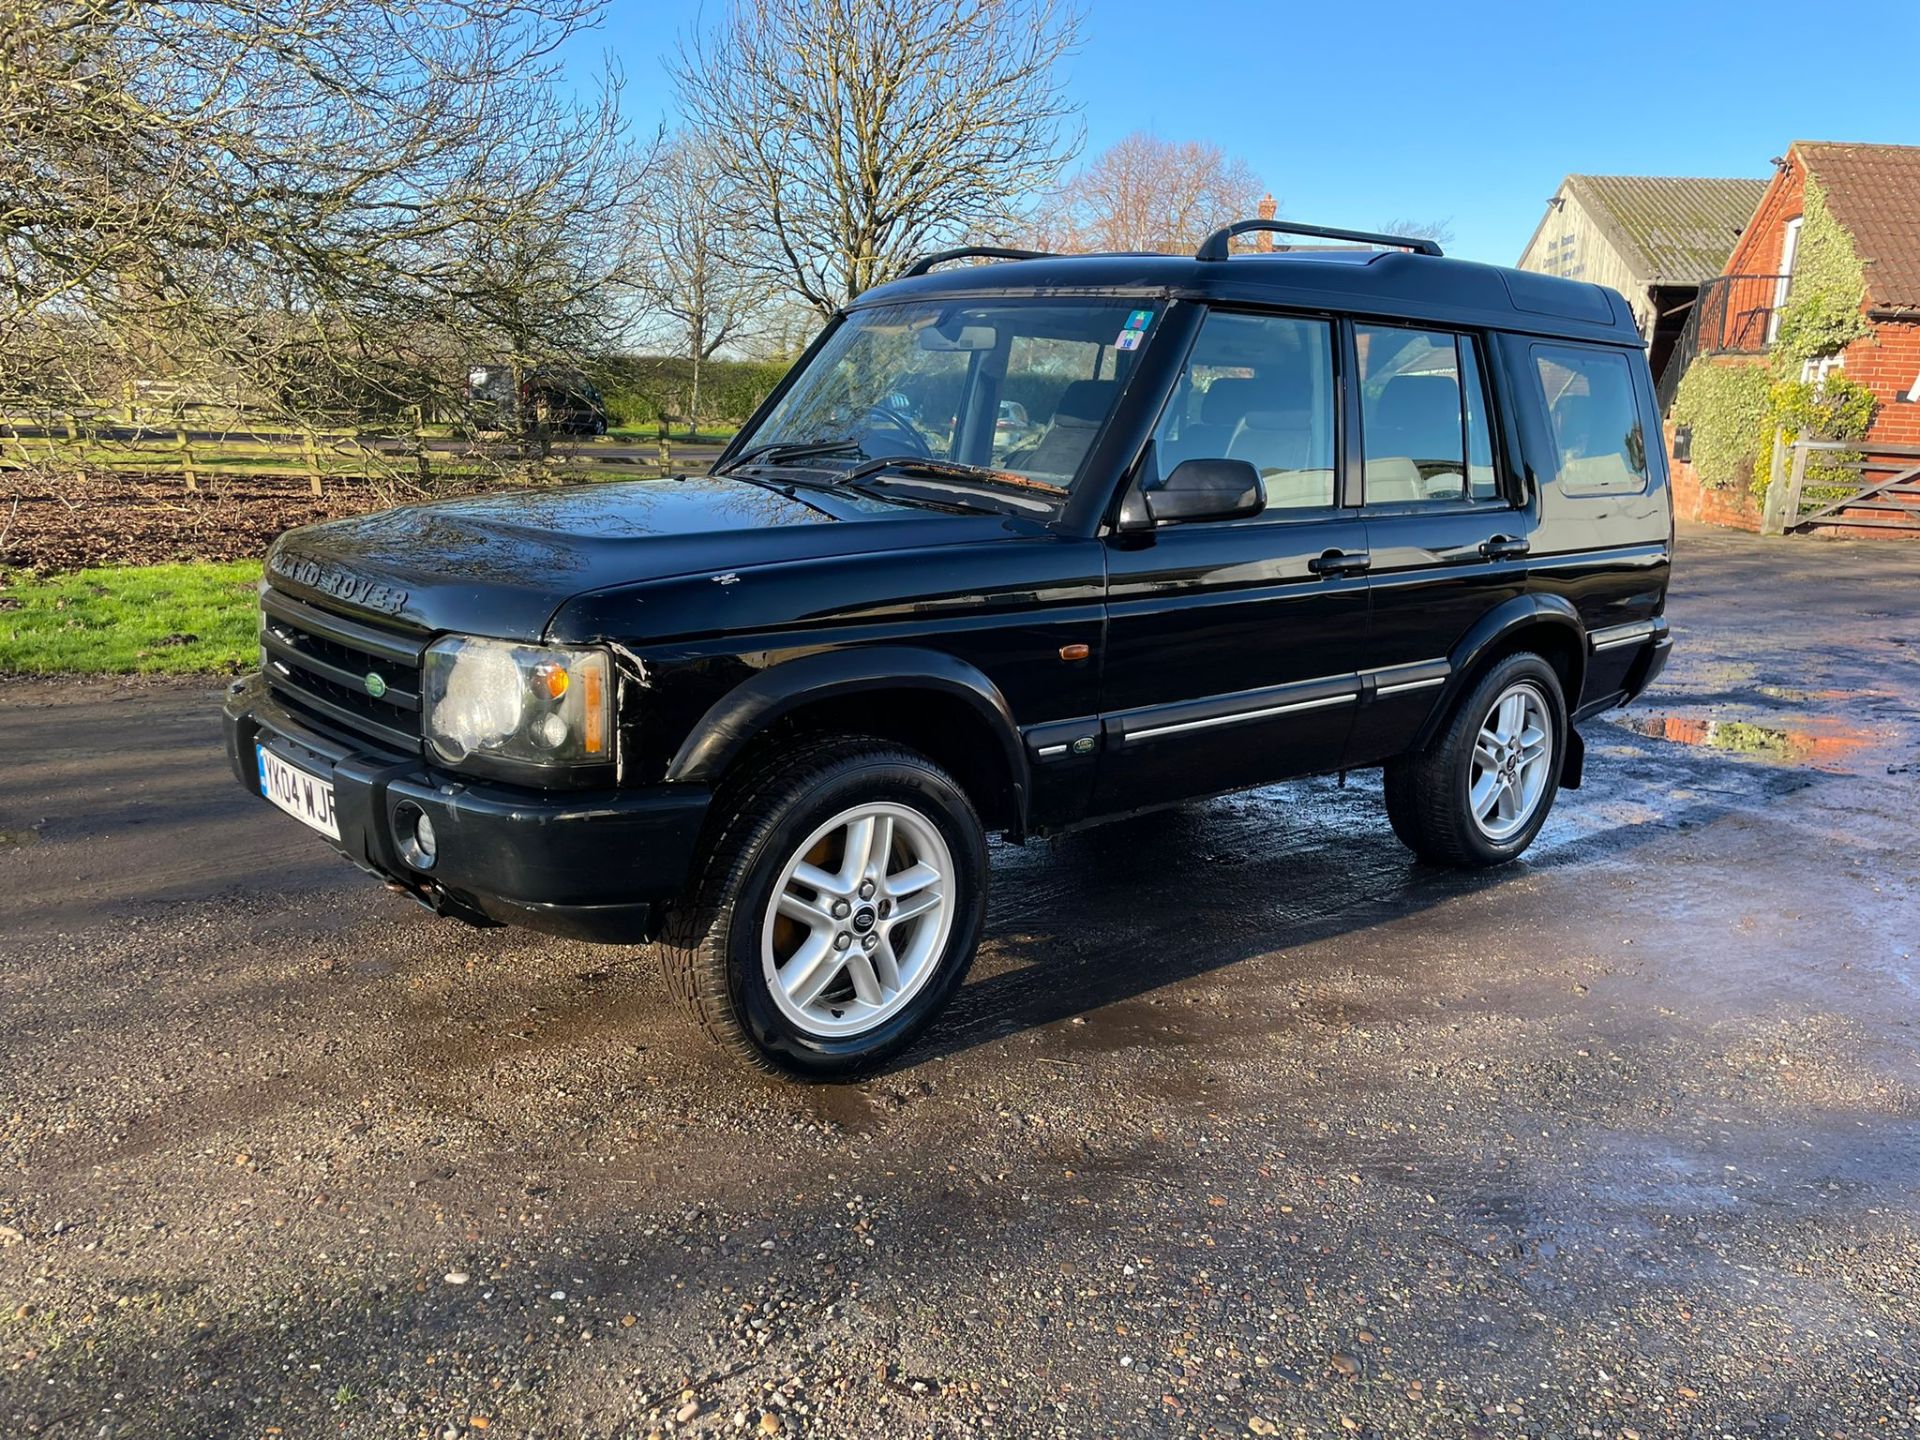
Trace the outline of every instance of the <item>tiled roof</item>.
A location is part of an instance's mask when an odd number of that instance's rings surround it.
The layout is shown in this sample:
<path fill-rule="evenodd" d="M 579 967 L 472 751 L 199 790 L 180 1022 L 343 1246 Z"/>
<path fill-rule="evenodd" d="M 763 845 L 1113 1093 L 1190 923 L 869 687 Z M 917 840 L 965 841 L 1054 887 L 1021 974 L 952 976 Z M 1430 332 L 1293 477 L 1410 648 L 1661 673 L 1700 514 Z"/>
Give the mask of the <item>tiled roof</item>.
<path fill-rule="evenodd" d="M 1825 192 L 1834 217 L 1851 235 L 1864 268 L 1869 302 L 1876 309 L 1899 310 L 1920 309 L 1920 146 L 1797 142 L 1794 147 L 1806 169 Z"/>
<path fill-rule="evenodd" d="M 1750 179 L 1580 175 L 1568 175 L 1564 189 L 1576 196 L 1625 261 L 1652 284 L 1698 284 L 1719 275 L 1766 189 L 1766 181 Z"/>

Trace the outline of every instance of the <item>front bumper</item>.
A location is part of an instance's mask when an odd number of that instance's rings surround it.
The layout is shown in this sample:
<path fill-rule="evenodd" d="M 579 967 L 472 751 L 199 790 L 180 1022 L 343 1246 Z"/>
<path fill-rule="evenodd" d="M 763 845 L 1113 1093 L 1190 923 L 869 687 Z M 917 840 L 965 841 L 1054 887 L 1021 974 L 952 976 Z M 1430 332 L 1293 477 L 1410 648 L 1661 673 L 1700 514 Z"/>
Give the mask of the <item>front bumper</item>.
<path fill-rule="evenodd" d="M 317 731 L 281 707 L 258 674 L 233 683 L 222 706 L 226 746 L 237 780 L 260 797 L 257 744 L 333 783 L 340 840 L 335 847 L 355 864 L 402 888 L 428 908 L 479 924 L 514 924 L 586 940 L 631 944 L 654 936 L 662 904 L 684 890 L 711 796 L 705 786 L 665 785 L 606 792 L 549 792 L 469 780 L 429 769 L 423 760 L 367 751 Z M 407 864 L 396 840 L 396 812 L 410 804 L 430 817 L 437 839 L 435 861 L 424 870 Z"/>

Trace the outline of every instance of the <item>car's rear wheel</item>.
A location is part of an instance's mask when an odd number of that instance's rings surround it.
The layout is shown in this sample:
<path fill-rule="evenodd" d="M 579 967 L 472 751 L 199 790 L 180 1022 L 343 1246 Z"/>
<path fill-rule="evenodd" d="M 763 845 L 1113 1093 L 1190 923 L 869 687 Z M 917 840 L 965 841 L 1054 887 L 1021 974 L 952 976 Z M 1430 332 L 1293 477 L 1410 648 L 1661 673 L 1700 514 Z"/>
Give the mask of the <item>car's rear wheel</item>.
<path fill-rule="evenodd" d="M 928 758 L 884 741 L 837 738 L 800 743 L 762 756 L 716 797 L 716 823 L 691 896 L 671 910 L 662 946 L 669 980 L 698 1022 L 725 1050 L 750 1063 L 800 1076 L 834 1077 L 866 1070 L 906 1047 L 928 1026 L 961 983 L 977 945 L 984 911 L 987 865 L 983 827 L 962 789 Z"/>
<path fill-rule="evenodd" d="M 1440 735 L 1423 751 L 1391 761 L 1386 768 L 1385 793 L 1388 815 L 1398 837 L 1425 860 L 1465 868 L 1481 868 L 1506 863 L 1525 851 L 1543 825 L 1557 793 L 1567 725 L 1566 710 L 1557 674 L 1543 656 L 1521 651 L 1497 662 L 1461 699 Z"/>

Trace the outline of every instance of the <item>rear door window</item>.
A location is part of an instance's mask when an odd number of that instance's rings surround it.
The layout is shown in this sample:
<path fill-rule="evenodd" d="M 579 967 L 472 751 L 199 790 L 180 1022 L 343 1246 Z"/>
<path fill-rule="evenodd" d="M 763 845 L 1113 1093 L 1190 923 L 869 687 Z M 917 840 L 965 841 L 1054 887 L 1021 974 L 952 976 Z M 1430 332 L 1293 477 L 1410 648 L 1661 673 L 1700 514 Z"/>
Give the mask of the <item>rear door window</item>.
<path fill-rule="evenodd" d="M 1476 345 L 1472 337 L 1443 331 L 1361 324 L 1354 329 L 1361 394 L 1366 505 L 1374 506 L 1500 499 L 1494 464 L 1488 404 Z"/>
<path fill-rule="evenodd" d="M 1643 492 L 1648 482 L 1646 440 L 1629 360 L 1623 353 L 1586 347 L 1537 344 L 1532 347 L 1534 365 L 1557 453 L 1557 475 L 1563 494 L 1582 496 Z"/>

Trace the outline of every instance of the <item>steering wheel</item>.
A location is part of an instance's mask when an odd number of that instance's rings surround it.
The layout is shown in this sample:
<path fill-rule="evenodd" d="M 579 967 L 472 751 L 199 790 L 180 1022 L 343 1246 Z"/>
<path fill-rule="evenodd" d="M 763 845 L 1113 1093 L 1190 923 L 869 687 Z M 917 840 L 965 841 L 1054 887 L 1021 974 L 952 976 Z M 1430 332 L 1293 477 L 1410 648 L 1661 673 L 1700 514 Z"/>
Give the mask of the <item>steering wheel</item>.
<path fill-rule="evenodd" d="M 862 417 L 857 429 L 884 432 L 902 441 L 904 448 L 895 452 L 919 458 L 931 458 L 932 452 L 924 437 L 912 423 L 897 411 L 879 403 L 869 407 Z"/>

